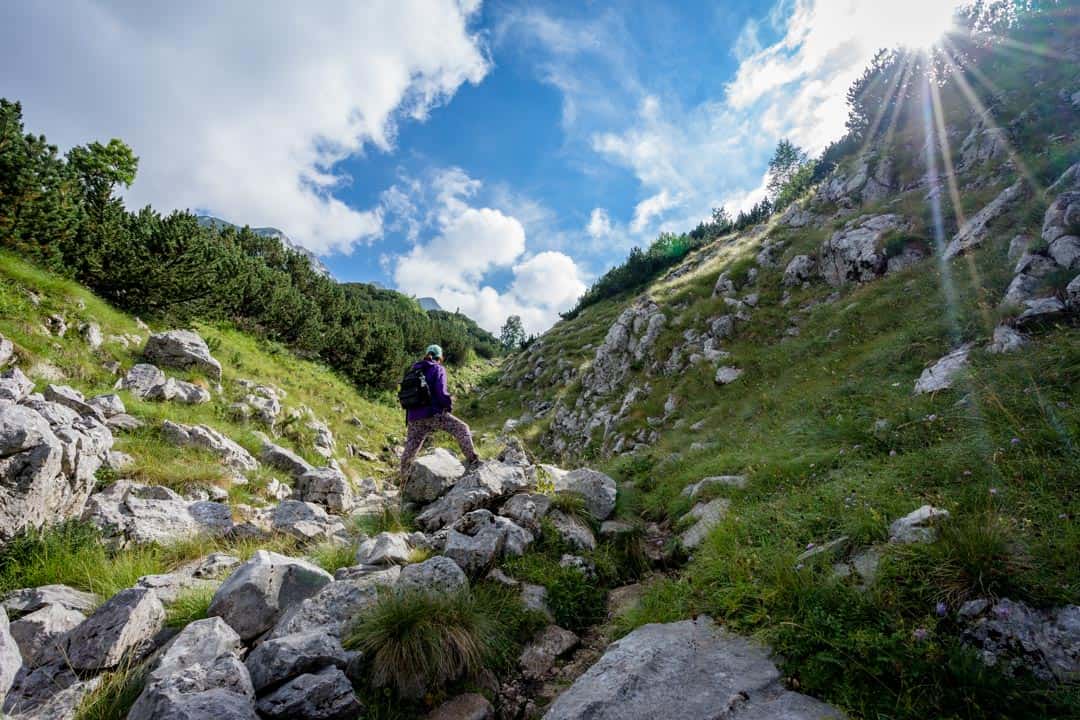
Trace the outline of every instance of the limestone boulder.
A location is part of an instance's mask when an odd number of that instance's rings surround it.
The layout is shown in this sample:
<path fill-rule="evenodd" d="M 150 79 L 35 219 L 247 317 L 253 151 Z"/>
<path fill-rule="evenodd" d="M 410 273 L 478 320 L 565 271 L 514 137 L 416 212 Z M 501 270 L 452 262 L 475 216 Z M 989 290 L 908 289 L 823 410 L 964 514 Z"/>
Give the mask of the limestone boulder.
<path fill-rule="evenodd" d="M 549 513 L 548 518 L 559 537 L 571 548 L 581 551 L 588 551 L 596 548 L 596 539 L 590 527 L 582 519 L 558 510 L 554 510 Z"/>
<path fill-rule="evenodd" d="M 19 402 L 29 394 L 35 385 L 17 366 L 0 372 L 0 401 Z"/>
<path fill-rule="evenodd" d="M 790 287 L 798 286 L 811 281 L 815 274 L 817 268 L 817 264 L 815 259 L 807 255 L 797 255 L 788 263 L 783 275 L 783 286 Z"/>
<path fill-rule="evenodd" d="M 219 720 L 257 720 L 254 705 L 254 691 L 246 668 L 239 658 L 242 647 L 241 638 L 219 618 L 208 618 L 191 623 L 180 632 L 148 675 L 144 689 L 129 711 L 128 720 L 148 720 L 212 718 Z"/>
<path fill-rule="evenodd" d="M 87 403 L 98 410 L 103 417 L 107 419 L 117 416 L 126 412 L 126 408 L 118 395 L 111 393 L 94 396 L 87 401 Z"/>
<path fill-rule="evenodd" d="M 409 540 L 409 533 L 401 532 L 380 532 L 375 536 L 362 542 L 357 549 L 356 562 L 361 565 L 388 565 L 393 564 L 404 565 L 409 562 L 412 550 Z"/>
<path fill-rule="evenodd" d="M 348 535 L 344 524 L 339 518 L 329 515 L 322 505 L 294 500 L 283 500 L 270 512 L 270 524 L 274 531 L 290 535 L 304 542 L 315 542 L 325 540 L 333 540 L 348 541 Z"/>
<path fill-rule="evenodd" d="M 495 716 L 495 711 L 492 705 L 484 696 L 477 693 L 466 693 L 453 698 L 443 703 L 428 715 L 425 720 L 493 720 Z"/>
<path fill-rule="evenodd" d="M 10 616 L 19 617 L 52 605 L 58 606 L 85 614 L 92 612 L 101 600 L 96 595 L 63 585 L 47 585 L 38 587 L 13 590 L 6 595 L 0 603 Z"/>
<path fill-rule="evenodd" d="M 973 347 L 972 343 L 965 343 L 941 358 L 932 365 L 924 370 L 920 377 L 916 382 L 914 390 L 915 394 L 931 393 L 949 389 L 962 377 L 969 364 L 969 355 Z"/>
<path fill-rule="evenodd" d="M 255 692 L 259 693 L 288 679 L 310 672 L 316 672 L 327 667 L 335 666 L 344 669 L 349 657 L 338 639 L 319 632 L 309 632 L 283 636 L 263 641 L 250 653 L 245 661 Z"/>
<path fill-rule="evenodd" d="M 506 527 L 499 523 L 494 515 L 488 510 L 481 509 L 472 511 L 460 518 L 449 530 L 443 554 L 455 562 L 466 574 L 477 576 L 491 567 L 494 562 L 501 556 L 506 539 Z"/>
<path fill-rule="evenodd" d="M 1021 179 L 998 194 L 992 201 L 964 223 L 946 247 L 944 257 L 949 259 L 968 252 L 982 244 L 989 235 L 991 224 L 1008 211 L 1026 196 L 1025 180 Z"/>
<path fill-rule="evenodd" d="M 165 611 L 161 602 L 153 591 L 141 588 L 129 588 L 116 594 L 95 611 L 91 616 L 68 634 L 66 645 L 66 660 L 74 670 L 82 672 L 95 672 L 114 668 L 126 661 L 136 661 L 153 649 L 154 637 L 164 625 Z"/>
<path fill-rule="evenodd" d="M 165 420 L 161 428 L 162 435 L 165 440 L 177 446 L 201 448 L 221 458 L 222 462 L 227 466 L 241 472 L 253 471 L 258 468 L 258 463 L 248 451 L 218 431 L 205 425 L 187 425 Z"/>
<path fill-rule="evenodd" d="M 100 528 L 106 536 L 122 545 L 155 543 L 167 544 L 199 536 L 219 537 L 228 534 L 234 527 L 230 509 L 226 504 L 207 501 L 189 501 L 167 488 L 143 485 L 129 481 L 118 481 L 101 492 L 90 496 L 82 517 Z"/>
<path fill-rule="evenodd" d="M 643 626 L 609 646 L 602 657 L 551 704 L 543 717 L 547 720 L 653 720 L 657 718 L 684 718 L 688 720 L 708 720 L 721 717 L 732 720 L 764 720 L 772 717 L 787 720 L 834 720 L 844 717 L 840 712 L 817 700 L 785 689 L 783 678 L 764 647 L 722 629 L 705 615 L 694 620 Z"/>
<path fill-rule="evenodd" d="M 538 534 L 540 529 L 540 522 L 550 509 L 552 502 L 550 496 L 540 493 L 534 493 L 522 492 L 512 496 L 499 508 L 499 514 L 510 519 L 520 526 Z"/>
<path fill-rule="evenodd" d="M 47 605 L 10 623 L 10 633 L 18 647 L 22 658 L 22 662 L 31 667 L 36 667 L 44 661 L 56 657 L 62 652 L 64 636 L 87 618 L 83 613 L 58 605 Z"/>
<path fill-rule="evenodd" d="M 410 469 L 403 491 L 405 498 L 410 501 L 424 503 L 430 502 L 441 496 L 461 478 L 466 470 L 456 456 L 444 448 L 438 448 L 433 451 L 416 459 Z"/>
<path fill-rule="evenodd" d="M 933 542 L 938 537 L 937 525 L 949 517 L 949 511 L 929 505 L 924 505 L 907 515 L 894 521 L 890 526 L 889 539 L 890 543 L 905 544 Z"/>
<path fill-rule="evenodd" d="M 530 487 L 535 481 L 528 468 L 517 465 L 510 465 L 495 461 L 484 461 L 465 475 L 445 494 L 427 506 L 417 517 L 417 523 L 425 530 L 432 532 L 453 523 L 472 510 L 490 505 L 503 498 Z"/>
<path fill-rule="evenodd" d="M 156 366 L 148 363 L 140 363 L 133 366 L 116 384 L 115 389 L 128 390 L 133 394 L 144 399 L 150 392 L 154 388 L 165 383 L 167 378 L 164 372 Z"/>
<path fill-rule="evenodd" d="M 853 282 L 859 283 L 871 281 L 881 276 L 886 270 L 887 261 L 882 245 L 885 235 L 907 227 L 907 223 L 901 216 L 894 214 L 883 214 L 858 219 L 850 222 L 824 242 L 820 251 L 820 272 L 829 285 L 838 286 Z"/>
<path fill-rule="evenodd" d="M 392 566 L 384 570 L 377 571 L 339 572 L 339 576 L 310 597 L 286 609 L 268 637 L 273 638 L 315 631 L 341 639 L 353 617 L 374 604 L 382 590 L 394 587 L 403 571 L 397 566 Z"/>
<path fill-rule="evenodd" d="M 540 680 L 551 668 L 557 659 L 571 650 L 578 645 L 579 639 L 573 632 L 554 625 L 549 625 L 537 634 L 533 639 L 524 649 L 519 659 L 519 665 L 525 678 L 531 680 Z"/>
<path fill-rule="evenodd" d="M 20 669 L 23 664 L 23 660 L 17 640 L 11 635 L 7 613 L 0 609 L 0 705 L 2 705 L 7 694 L 11 688 Z"/>
<path fill-rule="evenodd" d="M 456 562 L 447 557 L 441 556 L 436 556 L 419 563 L 408 565 L 402 568 L 396 589 L 401 592 L 444 593 L 449 593 L 468 588 L 468 579 L 466 575 Z"/>
<path fill-rule="evenodd" d="M 987 348 L 988 352 L 996 354 L 1016 352 L 1020 350 L 1029 343 L 1027 338 L 1009 325 L 999 325 L 994 329 L 992 341 Z"/>
<path fill-rule="evenodd" d="M 299 477 L 315 469 L 313 466 L 293 451 L 278 445 L 264 437 L 259 459 L 265 464 L 288 473 L 295 478 Z"/>
<path fill-rule="evenodd" d="M 329 573 L 309 562 L 260 549 L 250 560 L 240 566 L 222 585 L 215 594 L 208 610 L 208 615 L 221 617 L 246 643 L 274 626 L 283 611 L 315 595 L 334 579 Z"/>
<path fill-rule="evenodd" d="M 615 480 L 601 472 L 586 468 L 579 468 L 562 475 L 554 481 L 556 494 L 568 493 L 578 495 L 583 498 L 587 510 L 598 522 L 607 519 L 614 510 L 616 501 L 617 491 Z"/>
<path fill-rule="evenodd" d="M 310 470 L 296 478 L 293 495 L 298 499 L 323 506 L 330 512 L 338 514 L 345 514 L 351 511 L 356 503 L 351 483 L 341 471 L 333 467 L 323 467 Z"/>
<path fill-rule="evenodd" d="M 259 715 L 267 720 L 353 720 L 361 715 L 364 708 L 354 693 L 352 685 L 342 670 L 336 667 L 330 667 L 317 672 L 300 675 L 258 700 L 257 707 Z"/>
<path fill-rule="evenodd" d="M 717 526 L 726 515 L 731 502 L 725 498 L 716 498 L 706 503 L 702 502 L 694 506 L 688 514 L 695 522 L 680 535 L 680 541 L 683 546 L 689 549 L 694 549 L 702 543 L 712 529 Z"/>
<path fill-rule="evenodd" d="M 150 335 L 143 350 L 143 355 L 147 361 L 161 366 L 196 371 L 215 381 L 220 382 L 222 373 L 221 364 L 212 356 L 206 343 L 197 333 L 186 330 L 175 330 Z"/>

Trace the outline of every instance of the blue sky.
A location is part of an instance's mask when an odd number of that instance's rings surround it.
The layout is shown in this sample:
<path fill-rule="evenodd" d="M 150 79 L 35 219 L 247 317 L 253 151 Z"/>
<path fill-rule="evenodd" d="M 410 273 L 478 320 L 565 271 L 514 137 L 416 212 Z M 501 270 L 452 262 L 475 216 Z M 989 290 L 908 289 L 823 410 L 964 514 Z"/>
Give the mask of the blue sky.
<path fill-rule="evenodd" d="M 0 95 L 23 101 L 28 128 L 63 146 L 116 136 L 130 142 L 141 159 L 139 178 L 127 194 L 130 204 L 206 211 L 234 222 L 275 226 L 319 254 L 340 280 L 374 281 L 460 309 L 494 331 L 510 313 L 522 315 L 529 331 L 542 331 L 603 271 L 664 230 L 688 231 L 715 206 L 744 207 L 760 197 L 766 163 L 779 137 L 788 136 L 814 152 L 843 132 L 843 92 L 879 46 L 927 43 L 944 29 L 953 0 L 733 0 L 726 2 L 387 0 L 324 2 L 136 3 L 125 0 L 59 0 L 51 3 L 5 3 L 0 9 Z"/>

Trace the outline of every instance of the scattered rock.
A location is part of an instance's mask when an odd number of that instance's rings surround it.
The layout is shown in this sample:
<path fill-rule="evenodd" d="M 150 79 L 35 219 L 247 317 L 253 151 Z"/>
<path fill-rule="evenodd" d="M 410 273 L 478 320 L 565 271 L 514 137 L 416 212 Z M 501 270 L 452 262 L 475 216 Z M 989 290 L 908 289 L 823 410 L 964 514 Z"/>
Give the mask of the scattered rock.
<path fill-rule="evenodd" d="M 128 714 L 128 720 L 150 720 L 214 718 L 218 720 L 257 720 L 254 710 L 254 691 L 245 665 L 240 661 L 241 639 L 221 618 L 208 618 L 193 622 L 183 629 L 169 646 L 147 678 L 145 687 Z"/>
<path fill-rule="evenodd" d="M 220 383 L 222 373 L 221 364 L 212 356 L 206 343 L 197 333 L 186 330 L 175 330 L 150 335 L 143 352 L 144 357 L 150 362 L 166 367 L 195 370 Z"/>
<path fill-rule="evenodd" d="M 351 683 L 341 669 L 333 666 L 315 673 L 302 675 L 293 679 L 259 700 L 256 707 L 260 715 L 267 720 L 352 720 L 360 716 L 364 708 L 355 695 Z"/>
<path fill-rule="evenodd" d="M 0 368 L 4 367 L 11 361 L 14 356 L 14 346 L 12 341 L 0 334 Z"/>
<path fill-rule="evenodd" d="M 252 471 L 258 468 L 258 462 L 242 447 L 219 432 L 205 425 L 186 425 L 165 420 L 162 425 L 162 436 L 169 442 L 182 447 L 195 447 L 205 449 L 222 458 L 224 464 L 238 471 Z"/>
<path fill-rule="evenodd" d="M 411 551 L 409 540 L 409 534 L 404 532 L 381 532 L 374 537 L 366 540 L 360 544 L 356 554 L 356 563 L 362 565 L 387 565 L 391 564 L 404 565 L 409 562 Z"/>
<path fill-rule="evenodd" d="M 1027 341 L 1026 337 L 1008 325 L 1000 325 L 995 328 L 992 341 L 987 348 L 988 352 L 997 354 L 1015 352 L 1027 345 Z"/>
<path fill-rule="evenodd" d="M 871 216 L 851 221 L 822 244 L 820 255 L 820 267 L 822 276 L 830 285 L 840 286 L 850 282 L 868 282 L 881 276 L 885 272 L 887 260 L 881 247 L 883 238 L 889 233 L 906 227 L 907 223 L 901 216 L 893 214 Z"/>
<path fill-rule="evenodd" d="M 152 389 L 165 383 L 167 379 L 165 373 L 155 365 L 144 363 L 140 363 L 133 366 L 116 384 L 116 389 L 126 389 L 141 398 L 145 398 Z"/>
<path fill-rule="evenodd" d="M 994 602 L 984 599 L 970 601 L 960 608 L 958 616 L 965 628 L 963 635 L 966 640 L 980 649 L 983 661 L 989 666 L 997 667 L 1009 676 L 1027 672 L 1044 681 L 1073 682 L 1080 676 L 1080 606 L 1071 605 L 1052 610 L 1036 610 L 1021 602 L 1003 598 Z"/>
<path fill-rule="evenodd" d="M 544 716 L 545 720 L 652 720 L 659 718 L 729 718 L 733 720 L 763 720 L 768 717 L 789 720 L 823 720 L 843 717 L 840 712 L 810 697 L 785 690 L 781 674 L 770 659 L 767 649 L 722 629 L 709 618 L 701 616 L 695 620 L 643 626 L 609 646 L 600 660 L 574 682 L 572 686 L 553 701 Z"/>
<path fill-rule="evenodd" d="M 949 511 L 928 505 L 924 505 L 907 515 L 898 519 L 891 524 L 889 542 L 903 544 L 934 542 L 937 537 L 937 531 L 936 524 L 948 518 Z"/>
<path fill-rule="evenodd" d="M 536 636 L 524 649 L 519 659 L 519 664 L 526 679 L 537 680 L 543 677 L 552 667 L 557 659 L 578 645 L 579 639 L 573 632 L 554 625 L 549 625 Z"/>
<path fill-rule="evenodd" d="M 333 665 L 343 669 L 347 665 L 348 656 L 338 639 L 318 632 L 309 632 L 288 635 L 266 640 L 258 645 L 248 656 L 245 662 L 254 688 L 257 693 L 290 678 L 309 672 L 314 672 Z"/>
<path fill-rule="evenodd" d="M 807 255 L 796 255 L 789 263 L 785 269 L 783 277 L 783 286 L 788 287 L 800 285 L 804 283 L 810 282 L 816 272 L 817 264 L 815 259 Z"/>
<path fill-rule="evenodd" d="M 436 556 L 422 562 L 405 566 L 402 570 L 396 588 L 403 592 L 448 593 L 468 588 L 468 579 L 464 572 L 457 563 L 447 557 L 441 556 Z"/>
<path fill-rule="evenodd" d="M 164 383 L 154 386 L 144 395 L 144 399 L 154 401 L 177 401 L 191 405 L 209 402 L 212 396 L 206 389 L 192 383 L 168 377 Z"/>
<path fill-rule="evenodd" d="M 618 536 L 635 532 L 636 528 L 631 524 L 619 521 L 606 521 L 601 524 L 599 532 L 601 538 L 608 539 L 614 538 Z"/>
<path fill-rule="evenodd" d="M 921 394 L 950 389 L 968 367 L 970 350 L 974 346 L 970 343 L 965 343 L 941 358 L 931 366 L 925 369 L 915 384 L 914 394 Z"/>
<path fill-rule="evenodd" d="M 264 437 L 259 459 L 265 464 L 288 473 L 293 477 L 297 478 L 315 469 L 314 467 L 296 453 L 272 442 Z"/>
<path fill-rule="evenodd" d="M 495 717 L 493 705 L 483 696 L 477 693 L 467 693 L 446 701 L 427 716 L 426 720 L 491 720 Z"/>
<path fill-rule="evenodd" d="M 93 611 L 98 605 L 100 600 L 96 595 L 63 585 L 47 585 L 38 587 L 14 590 L 7 594 L 0 603 L 7 613 L 13 617 L 20 617 L 51 605 L 58 606 L 85 614 Z"/>
<path fill-rule="evenodd" d="M 5 400 L 13 402 L 18 402 L 27 396 L 33 388 L 34 384 L 17 366 L 6 370 L 0 373 L 0 400 Z"/>
<path fill-rule="evenodd" d="M 65 318 L 59 314 L 52 314 L 46 318 L 45 323 L 46 330 L 51 334 L 61 338 L 65 335 L 68 328 Z"/>
<path fill-rule="evenodd" d="M 87 403 L 98 410 L 101 415 L 107 419 L 112 418 L 125 413 L 126 409 L 121 399 L 115 394 L 110 393 L 96 396 L 88 400 Z"/>
<path fill-rule="evenodd" d="M 352 573 L 352 569 L 338 572 L 338 578 L 322 587 L 316 594 L 286 609 L 268 637 L 275 638 L 296 633 L 317 631 L 341 639 L 353 617 L 376 602 L 380 589 L 394 586 L 403 571 L 397 566 L 393 566 L 381 571 Z"/>
<path fill-rule="evenodd" d="M 540 493 L 517 493 L 504 503 L 499 511 L 500 515 L 510 518 L 518 525 L 537 533 L 540 528 L 540 521 L 550 510 L 552 502 L 550 496 Z"/>
<path fill-rule="evenodd" d="M 449 531 L 443 553 L 447 557 L 454 561 L 467 574 L 477 576 L 489 568 L 502 553 L 507 533 L 506 528 L 497 521 L 495 516 L 489 510 L 479 509 L 470 512 L 456 521 Z"/>
<path fill-rule="evenodd" d="M 354 496 L 351 484 L 342 472 L 332 467 L 324 467 L 310 470 L 297 478 L 294 489 L 294 495 L 299 499 L 324 506 L 328 511 L 339 514 L 345 514 L 352 510 L 355 504 Z"/>
<path fill-rule="evenodd" d="M 144 426 L 144 422 L 126 413 L 122 413 L 106 419 L 106 424 L 112 431 L 119 432 L 132 432 Z"/>
<path fill-rule="evenodd" d="M 152 649 L 154 637 L 164 624 L 165 618 L 164 607 L 154 592 L 143 588 L 131 588 L 121 591 L 107 601 L 68 635 L 66 646 L 66 660 L 75 671 L 94 672 L 117 667 L 121 662 L 138 660 Z"/>
<path fill-rule="evenodd" d="M 239 567 L 222 585 L 215 594 L 208 610 L 208 616 L 219 616 L 235 630 L 244 641 L 251 640 L 272 627 L 284 610 L 313 596 L 333 579 L 329 573 L 306 561 L 259 549 L 251 559 Z"/>
<path fill-rule="evenodd" d="M 329 515 L 321 505 L 295 500 L 284 500 L 277 505 L 270 514 L 270 523 L 274 531 L 290 535 L 304 542 L 338 539 L 345 541 L 349 538 L 342 520 Z"/>
<path fill-rule="evenodd" d="M 1046 297 L 1024 301 L 1023 305 L 1024 310 L 1014 321 L 1015 326 L 1019 328 L 1027 328 L 1057 321 L 1063 319 L 1067 312 L 1064 303 L 1056 297 Z"/>
<path fill-rule="evenodd" d="M 726 385 L 731 383 L 738 379 L 745 372 L 741 369 L 733 366 L 722 366 L 717 368 L 714 380 L 719 385 Z"/>
<path fill-rule="evenodd" d="M 846 549 L 850 541 L 848 536 L 841 537 L 820 545 L 813 544 L 809 547 L 796 558 L 796 564 L 797 570 L 803 566 L 823 559 L 832 557 L 841 553 Z"/>
<path fill-rule="evenodd" d="M 590 551 L 596 549 L 596 539 L 588 525 L 578 517 L 567 514 L 559 510 L 554 510 L 549 513 L 548 517 L 555 531 L 568 546 L 574 549 L 584 551 Z"/>
<path fill-rule="evenodd" d="M 466 513 L 529 487 L 533 481 L 525 467 L 505 464 L 495 461 L 485 461 L 466 474 L 444 495 L 427 506 L 417 517 L 417 523 L 427 531 L 432 532 L 456 521 Z"/>
<path fill-rule="evenodd" d="M 66 634 L 84 621 L 86 617 L 82 612 L 69 609 L 61 605 L 48 605 L 22 616 L 10 624 L 10 635 L 18 646 L 23 662 L 30 667 L 37 667 L 43 659 L 55 658 L 63 652 L 62 640 Z M 6 691 L 3 685 L 3 675 L 0 671 L 0 691 Z M 3 645 L 2 631 L 0 632 L 0 649 Z"/>
<path fill-rule="evenodd" d="M 430 502 L 444 494 L 465 473 L 465 468 L 451 452 L 442 448 L 438 448 L 433 451 L 416 459 L 411 467 L 403 490 L 404 496 L 409 501 L 425 503 Z"/>
<path fill-rule="evenodd" d="M 1066 289 L 1067 305 L 1074 312 L 1080 312 L 1080 274 L 1067 285 Z"/>
<path fill-rule="evenodd" d="M 101 421 L 105 419 L 102 413 L 94 406 L 88 403 L 82 393 L 68 386 L 62 385 L 48 384 L 43 393 L 45 400 L 65 406 L 73 410 L 81 416 L 90 415 Z"/>
<path fill-rule="evenodd" d="M 989 233 L 988 227 L 992 222 L 1005 213 L 1025 195 L 1024 182 L 1022 178 L 1001 192 L 997 197 L 975 215 L 968 219 L 949 243 L 944 252 L 944 258 L 950 259 L 981 245 Z"/>
<path fill-rule="evenodd" d="M 12 686 L 23 662 L 19 646 L 9 630 L 9 623 L 6 611 L 0 610 L 0 705 L 2 705 L 5 698 Z"/>
<path fill-rule="evenodd" d="M 598 521 L 605 520 L 614 510 L 617 492 L 615 480 L 601 472 L 586 468 L 580 468 L 555 477 L 554 484 L 556 493 L 570 493 L 578 495 L 583 498 L 586 510 Z"/>
<path fill-rule="evenodd" d="M 84 322 L 79 325 L 79 331 L 80 335 L 90 348 L 95 350 L 101 347 L 104 341 L 104 337 L 100 327 L 97 323 L 89 322 Z"/>
<path fill-rule="evenodd" d="M 203 501 L 188 501 L 167 487 L 149 486 L 122 479 L 88 499 L 82 518 L 102 529 L 104 535 L 124 545 L 153 543 L 168 544 L 202 535 L 222 536 L 232 531 L 233 525 L 230 509 L 222 503 Z"/>
<path fill-rule="evenodd" d="M 720 476 L 710 476 L 688 486 L 682 490 L 681 495 L 689 497 L 693 499 L 706 490 L 717 487 L 727 487 L 739 489 L 745 488 L 747 484 L 747 480 L 746 476 L 740 475 L 724 475 Z"/>
<path fill-rule="evenodd" d="M 710 530 L 716 526 L 725 517 L 731 502 L 724 498 L 717 498 L 708 502 L 695 505 L 688 515 L 696 520 L 694 524 L 680 535 L 681 544 L 688 549 L 693 549 L 700 545 Z"/>

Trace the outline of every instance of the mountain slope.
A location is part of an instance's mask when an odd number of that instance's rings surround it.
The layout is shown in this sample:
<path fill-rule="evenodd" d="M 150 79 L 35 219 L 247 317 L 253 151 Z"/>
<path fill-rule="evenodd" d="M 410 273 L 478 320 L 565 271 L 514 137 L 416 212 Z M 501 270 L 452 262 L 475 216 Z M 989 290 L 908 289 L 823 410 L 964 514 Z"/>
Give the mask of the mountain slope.
<path fill-rule="evenodd" d="M 282 231 L 276 228 L 268 227 L 251 228 L 256 235 L 277 239 L 287 248 L 304 255 L 308 260 L 314 270 L 325 277 L 332 277 L 331 272 L 314 253 L 293 241 Z M 214 229 L 231 228 L 240 229 L 238 226 L 216 217 L 202 215 L 197 217 L 200 225 Z"/>
<path fill-rule="evenodd" d="M 1080 244 L 1074 211 L 1080 192 L 1075 63 L 1080 56 L 1075 32 L 1045 32 L 1037 38 L 1047 55 L 991 51 L 971 73 L 995 79 L 975 108 L 961 80 L 915 93 L 882 123 L 882 132 L 849 156 L 801 201 L 759 227 L 718 238 L 640 290 L 589 305 L 511 359 L 499 383 L 477 401 L 491 428 L 511 427 L 552 460 L 592 460 L 620 480 L 620 512 L 679 532 L 690 561 L 683 571 L 653 583 L 621 628 L 706 614 L 771 642 L 797 686 L 860 717 L 1058 716 L 1077 711 L 1076 691 L 1054 685 L 1052 651 L 1015 660 L 1016 627 L 988 640 L 975 601 L 1006 597 L 1052 613 L 1080 599 L 1078 500 L 1080 414 L 1075 401 L 1080 383 Z M 938 542 L 903 542 L 906 516 L 924 506 L 947 511 L 926 534 Z M 923 111 L 936 103 L 939 122 L 927 129 Z M 984 650 L 998 665 L 986 668 L 976 654 Z"/>

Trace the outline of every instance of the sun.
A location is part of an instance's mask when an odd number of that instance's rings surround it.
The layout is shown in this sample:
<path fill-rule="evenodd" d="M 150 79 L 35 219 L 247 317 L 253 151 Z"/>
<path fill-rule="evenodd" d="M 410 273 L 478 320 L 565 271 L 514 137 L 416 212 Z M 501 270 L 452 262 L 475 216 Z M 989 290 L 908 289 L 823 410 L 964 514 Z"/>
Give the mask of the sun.
<path fill-rule="evenodd" d="M 912 51 L 929 51 L 940 44 L 945 37 L 956 27 L 956 11 L 968 4 L 967 0 L 877 0 L 882 6 L 877 13 L 879 22 L 888 23 L 884 28 L 895 46 L 900 46 Z"/>

